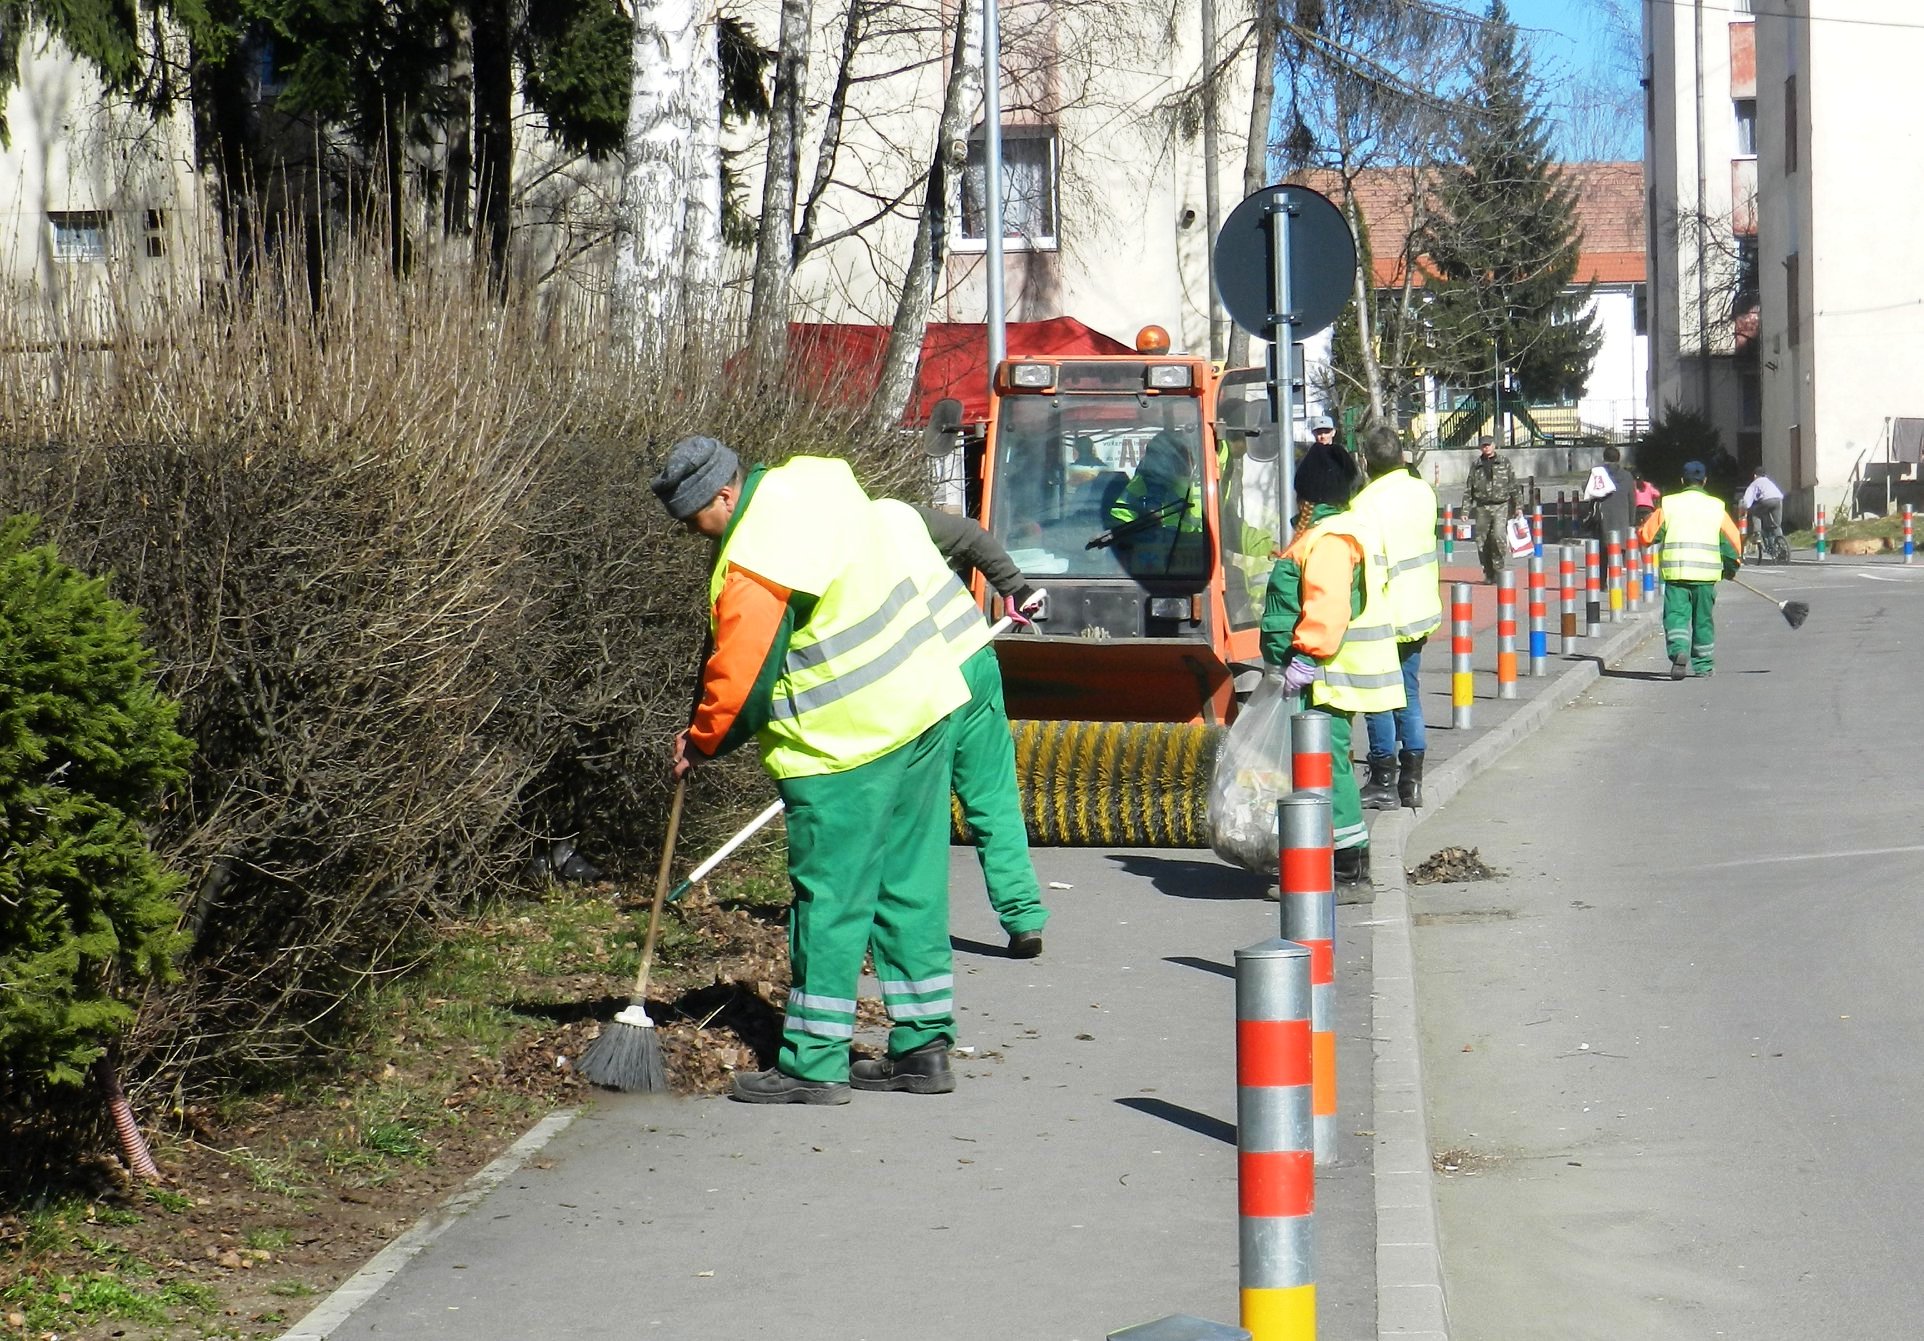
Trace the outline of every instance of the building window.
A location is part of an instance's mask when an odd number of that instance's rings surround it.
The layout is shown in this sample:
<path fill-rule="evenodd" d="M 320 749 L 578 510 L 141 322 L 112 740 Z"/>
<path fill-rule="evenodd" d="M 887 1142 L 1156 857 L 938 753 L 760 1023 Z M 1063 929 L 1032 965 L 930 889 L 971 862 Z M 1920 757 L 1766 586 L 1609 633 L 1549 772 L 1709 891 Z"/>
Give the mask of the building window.
<path fill-rule="evenodd" d="M 1631 292 L 1632 304 L 1633 336 L 1644 336 L 1648 334 L 1648 308 L 1647 285 L 1641 283 L 1632 285 Z"/>
<path fill-rule="evenodd" d="M 1002 130 L 1002 201 L 1005 247 L 1049 251 L 1058 248 L 1058 142 L 1052 127 L 1005 125 Z M 963 177 L 958 250 L 979 251 L 986 247 L 986 155 L 984 135 L 979 127 L 970 137 L 967 166 Z"/>
<path fill-rule="evenodd" d="M 1786 77 L 1784 97 L 1784 138 L 1785 146 L 1784 169 L 1786 174 L 1797 173 L 1799 166 L 1798 143 L 1798 98 L 1797 77 L 1794 73 Z"/>
<path fill-rule="evenodd" d="M 1734 14 L 1750 15 L 1754 13 L 1753 0 L 1732 0 L 1731 9 Z"/>
<path fill-rule="evenodd" d="M 1785 258 L 1786 284 L 1786 328 L 1787 340 L 1793 348 L 1801 342 L 1801 259 L 1799 254 L 1793 253 Z"/>
<path fill-rule="evenodd" d="M 165 220 L 165 212 L 158 209 L 146 209 L 144 215 L 145 255 L 151 258 L 164 257 L 166 253 Z"/>
<path fill-rule="evenodd" d="M 1736 135 L 1736 154 L 1741 157 L 1754 157 L 1756 153 L 1756 128 L 1757 102 L 1754 97 L 1733 100 Z"/>
<path fill-rule="evenodd" d="M 48 216 L 52 230 L 54 258 L 58 261 L 77 262 L 94 262 L 106 260 L 106 232 L 108 213 L 100 211 L 51 211 Z"/>

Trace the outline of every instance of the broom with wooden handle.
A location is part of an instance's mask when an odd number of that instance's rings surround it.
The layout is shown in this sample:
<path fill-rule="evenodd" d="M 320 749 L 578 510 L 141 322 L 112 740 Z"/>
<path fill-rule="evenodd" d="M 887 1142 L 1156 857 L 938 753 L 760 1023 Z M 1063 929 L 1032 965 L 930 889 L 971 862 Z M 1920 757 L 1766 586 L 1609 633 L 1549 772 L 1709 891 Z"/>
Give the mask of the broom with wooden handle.
<path fill-rule="evenodd" d="M 1733 575 L 1731 579 L 1735 584 L 1775 605 L 1793 630 L 1801 627 L 1809 615 L 1810 605 L 1801 601 L 1780 601 L 1776 598 Z"/>
<path fill-rule="evenodd" d="M 668 1089 L 659 1037 L 646 1008 L 646 994 L 664 900 L 667 891 L 686 788 L 685 774 L 675 786 L 640 962 L 629 1005 L 618 1013 L 581 1055 L 576 1070 L 589 1083 L 616 1091 L 658 1093 Z"/>

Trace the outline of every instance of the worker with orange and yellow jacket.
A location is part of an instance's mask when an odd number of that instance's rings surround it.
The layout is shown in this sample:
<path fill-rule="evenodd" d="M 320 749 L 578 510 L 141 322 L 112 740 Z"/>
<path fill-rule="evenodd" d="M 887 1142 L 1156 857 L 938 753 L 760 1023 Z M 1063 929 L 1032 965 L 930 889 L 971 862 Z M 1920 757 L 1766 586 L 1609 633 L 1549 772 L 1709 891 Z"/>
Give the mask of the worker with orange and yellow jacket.
<path fill-rule="evenodd" d="M 1715 650 L 1714 607 L 1718 580 L 1734 576 L 1741 562 L 1742 540 L 1723 503 L 1706 491 L 1706 466 L 1693 459 L 1682 467 L 1683 487 L 1663 497 L 1659 505 L 1637 529 L 1643 546 L 1661 545 L 1659 572 L 1664 584 L 1662 617 L 1672 680 L 1713 675 Z"/>
<path fill-rule="evenodd" d="M 1299 506 L 1296 534 L 1271 571 L 1261 628 L 1261 649 L 1266 663 L 1282 667 L 1284 684 L 1293 692 L 1306 693 L 1306 709 L 1331 717 L 1331 750 L 1334 767 L 1332 803 L 1336 874 L 1339 891 L 1366 894 L 1369 885 L 1368 836 L 1351 754 L 1352 715 L 1405 707 L 1406 699 L 1389 596 L 1389 571 L 1374 523 L 1347 508 L 1354 477 L 1348 473 L 1313 468 L 1312 455 L 1294 480 Z"/>

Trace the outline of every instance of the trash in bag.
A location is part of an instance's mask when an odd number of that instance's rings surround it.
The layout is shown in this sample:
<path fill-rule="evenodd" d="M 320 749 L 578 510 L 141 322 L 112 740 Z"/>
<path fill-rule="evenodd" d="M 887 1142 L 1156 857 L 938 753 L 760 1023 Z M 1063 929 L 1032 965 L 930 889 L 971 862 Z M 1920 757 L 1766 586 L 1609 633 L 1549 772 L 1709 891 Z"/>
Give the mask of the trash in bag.
<path fill-rule="evenodd" d="M 1275 875 L 1279 865 L 1278 802 L 1291 791 L 1290 719 L 1299 708 L 1298 697 L 1285 687 L 1280 670 L 1270 670 L 1265 675 L 1228 730 L 1217 755 L 1207 806 L 1211 847 L 1220 858 L 1252 871 Z"/>

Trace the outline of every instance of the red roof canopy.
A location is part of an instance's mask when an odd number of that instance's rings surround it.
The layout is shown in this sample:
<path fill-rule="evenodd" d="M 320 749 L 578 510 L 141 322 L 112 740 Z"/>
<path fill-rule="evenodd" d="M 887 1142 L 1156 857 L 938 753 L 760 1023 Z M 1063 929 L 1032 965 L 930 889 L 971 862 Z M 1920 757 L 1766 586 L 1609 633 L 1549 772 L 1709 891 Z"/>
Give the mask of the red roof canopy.
<path fill-rule="evenodd" d="M 987 419 L 989 408 L 986 325 L 979 323 L 930 323 L 924 339 L 915 392 L 903 422 L 913 424 L 925 423 L 935 402 L 947 396 L 961 401 L 965 423 Z M 890 328 L 874 325 L 790 323 L 789 357 L 814 385 L 849 401 L 867 401 L 877 386 Z M 1042 321 L 1007 323 L 1007 348 L 1010 355 L 1072 356 L 1132 354 L 1134 350 L 1071 317 L 1065 316 Z"/>

